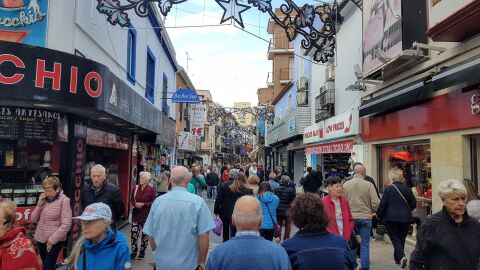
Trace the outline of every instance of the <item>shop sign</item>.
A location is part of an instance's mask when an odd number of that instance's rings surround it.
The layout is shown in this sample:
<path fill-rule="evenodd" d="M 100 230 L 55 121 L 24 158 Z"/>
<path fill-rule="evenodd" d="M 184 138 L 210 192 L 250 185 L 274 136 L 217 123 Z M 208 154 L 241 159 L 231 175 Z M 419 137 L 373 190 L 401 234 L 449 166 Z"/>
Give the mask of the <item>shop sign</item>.
<path fill-rule="evenodd" d="M 4 98 L 31 101 L 38 103 L 47 102 L 84 110 L 92 110 L 103 111 L 158 134 L 161 134 L 162 128 L 161 124 L 162 112 L 115 75 L 105 66 L 94 61 L 66 53 L 49 49 L 8 42 L 0 41 L 0 92 L 0 98 Z"/>
<path fill-rule="evenodd" d="M 320 154 L 341 153 L 351 153 L 354 144 L 354 140 L 353 139 L 351 140 L 347 140 L 335 142 L 320 144 L 321 145 L 307 146 L 305 149 L 305 154 Z"/>
<path fill-rule="evenodd" d="M 471 113 L 475 115 L 480 114 L 480 95 L 478 94 L 473 94 L 471 98 Z"/>
<path fill-rule="evenodd" d="M 179 144 L 178 149 L 181 150 L 192 151 L 196 151 L 198 148 L 198 141 L 199 141 L 197 136 L 193 136 L 191 133 L 182 131 L 184 132 L 179 132 Z"/>
<path fill-rule="evenodd" d="M 195 135 L 196 136 L 203 137 L 204 135 L 204 127 L 206 115 L 206 105 L 204 104 L 192 104 L 190 105 L 191 115 L 191 134 Z"/>
<path fill-rule="evenodd" d="M 322 141 L 357 135 L 359 132 L 359 117 L 358 110 L 353 110 L 327 119 L 309 127 L 305 128 L 304 133 L 304 144 L 318 143 Z"/>
<path fill-rule="evenodd" d="M 0 40 L 22 43 L 38 46 L 45 47 L 46 44 L 47 19 L 49 0 L 4 0 L 0 2 Z"/>
<path fill-rule="evenodd" d="M 426 2 L 428 2 L 429 8 L 428 17 L 429 15 L 429 28 L 432 28 L 452 15 L 469 4 L 478 0 L 430 0 Z"/>
<path fill-rule="evenodd" d="M 57 112 L 39 109 L 12 107 L 0 106 L 0 139 L 21 139 L 44 140 L 53 141 L 57 140 L 62 141 L 68 141 L 68 123 L 64 114 Z"/>
<path fill-rule="evenodd" d="M 35 207 L 33 206 L 31 207 L 17 207 L 16 210 L 16 222 L 22 223 L 30 221 L 31 215 Z"/>
<path fill-rule="evenodd" d="M 118 149 L 123 150 L 129 150 L 129 139 L 115 134 L 103 131 L 90 128 L 87 128 L 87 136 L 86 140 L 88 145 L 96 146 L 101 147 Z"/>
<path fill-rule="evenodd" d="M 200 102 L 200 98 L 196 92 L 194 91 L 196 90 L 188 89 L 181 89 L 181 88 L 177 90 L 172 97 L 172 102 L 175 103 L 198 103 Z"/>

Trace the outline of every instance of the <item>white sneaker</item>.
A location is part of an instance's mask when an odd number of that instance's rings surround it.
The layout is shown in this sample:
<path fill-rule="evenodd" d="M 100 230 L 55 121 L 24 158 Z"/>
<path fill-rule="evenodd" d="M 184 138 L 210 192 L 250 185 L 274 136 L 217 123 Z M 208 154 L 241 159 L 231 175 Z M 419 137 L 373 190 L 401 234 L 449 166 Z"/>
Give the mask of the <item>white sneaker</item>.
<path fill-rule="evenodd" d="M 400 264 L 401 268 L 406 268 L 408 259 L 405 257 L 404 257 L 400 260 Z"/>

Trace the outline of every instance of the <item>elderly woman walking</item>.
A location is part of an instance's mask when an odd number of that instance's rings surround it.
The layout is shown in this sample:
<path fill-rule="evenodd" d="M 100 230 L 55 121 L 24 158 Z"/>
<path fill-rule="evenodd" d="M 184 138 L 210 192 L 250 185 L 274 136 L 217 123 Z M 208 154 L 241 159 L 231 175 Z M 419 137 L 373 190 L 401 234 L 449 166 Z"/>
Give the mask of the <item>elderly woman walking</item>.
<path fill-rule="evenodd" d="M 55 266 L 58 255 L 65 243 L 68 231 L 70 230 L 71 224 L 72 213 L 70 205 L 70 199 L 64 195 L 60 187 L 60 181 L 58 176 L 49 176 L 44 180 L 42 184 L 44 191 L 40 196 L 37 205 L 32 213 L 32 221 L 38 223 L 35 233 L 34 238 L 38 243 L 39 254 L 43 262 L 43 270 L 53 270 L 57 268 Z"/>
<path fill-rule="evenodd" d="M 377 210 L 377 216 L 381 219 L 386 221 L 387 231 L 389 237 L 394 247 L 394 257 L 395 263 L 400 265 L 404 269 L 407 264 L 407 259 L 404 252 L 405 243 L 410 225 L 413 219 L 412 212 L 410 212 L 416 208 L 416 200 L 414 195 L 410 188 L 405 184 L 405 180 L 402 174 L 396 174 L 392 175 L 392 184 L 386 187 L 383 194 L 379 207 Z"/>
<path fill-rule="evenodd" d="M 112 212 L 109 206 L 103 203 L 95 203 L 86 207 L 82 215 L 74 218 L 81 221 L 82 232 L 81 236 L 75 243 L 69 256 L 64 262 L 71 269 L 81 270 L 85 269 L 92 270 L 103 270 L 107 269 L 116 270 L 132 270 L 129 247 L 124 234 L 120 231 L 114 230 L 110 227 L 112 220 Z"/>
<path fill-rule="evenodd" d="M 469 216 L 465 210 L 467 201 L 467 191 L 465 186 L 458 180 L 453 179 L 442 182 L 438 185 L 437 190 L 439 196 L 443 204 L 443 209 L 440 211 L 427 217 L 426 221 L 419 229 L 417 236 L 417 242 L 414 250 L 411 255 L 410 264 L 410 269 L 415 270 L 460 269 L 477 269 L 480 257 L 480 223 L 475 219 Z"/>
<path fill-rule="evenodd" d="M 142 231 L 141 245 L 138 260 L 143 260 L 145 255 L 145 251 L 147 247 L 148 243 L 148 236 L 143 233 L 143 227 L 149 214 L 151 206 L 156 197 L 155 189 L 149 185 L 149 181 L 152 175 L 148 172 L 144 171 L 140 173 L 140 178 L 139 185 L 136 185 L 132 192 L 130 201 L 133 206 L 132 211 L 131 244 L 132 249 L 131 258 L 132 260 L 137 256 L 138 246 L 138 237 Z"/>
<path fill-rule="evenodd" d="M 0 202 L 0 269 L 10 270 L 11 269 L 19 269 L 40 270 L 41 268 L 35 249 L 31 241 L 26 237 L 24 228 L 20 227 L 13 227 L 16 219 L 16 205 L 12 202 Z"/>

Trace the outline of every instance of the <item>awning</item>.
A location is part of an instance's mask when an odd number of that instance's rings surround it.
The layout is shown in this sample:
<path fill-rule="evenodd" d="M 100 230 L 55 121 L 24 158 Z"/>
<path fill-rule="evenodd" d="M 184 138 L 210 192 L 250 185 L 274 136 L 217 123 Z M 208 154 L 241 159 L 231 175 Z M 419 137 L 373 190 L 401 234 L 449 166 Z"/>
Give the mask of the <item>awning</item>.
<path fill-rule="evenodd" d="M 360 107 L 360 117 L 399 110 L 408 107 L 425 102 L 434 96 L 434 92 L 445 89 L 449 87 L 456 86 L 461 89 L 480 83 L 480 58 L 475 59 L 467 62 L 463 62 L 445 69 L 431 77 L 426 77 L 369 100 L 363 101 Z"/>
<path fill-rule="evenodd" d="M 326 143 L 308 146 L 305 149 L 305 154 L 321 154 L 342 153 L 351 153 L 353 148 L 353 146 L 355 143 L 354 139 L 347 139 L 349 140 L 345 140 L 339 141 Z"/>

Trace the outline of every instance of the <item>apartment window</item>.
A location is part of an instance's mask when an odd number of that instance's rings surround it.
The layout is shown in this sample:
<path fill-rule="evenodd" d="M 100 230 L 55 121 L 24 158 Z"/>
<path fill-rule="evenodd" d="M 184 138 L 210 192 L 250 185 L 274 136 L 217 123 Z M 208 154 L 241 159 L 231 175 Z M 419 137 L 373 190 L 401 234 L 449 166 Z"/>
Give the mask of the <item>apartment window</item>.
<path fill-rule="evenodd" d="M 168 117 L 169 115 L 169 107 L 167 103 L 168 85 L 168 78 L 164 73 L 163 75 L 163 81 L 162 98 L 162 112 L 164 112 Z"/>
<path fill-rule="evenodd" d="M 136 80 L 135 81 L 136 60 L 136 38 L 137 34 L 136 30 L 132 27 L 130 27 L 128 31 L 127 44 L 127 79 L 133 84 L 135 84 Z"/>
<path fill-rule="evenodd" d="M 146 75 L 146 79 L 145 98 L 148 100 L 153 104 L 154 104 L 154 100 L 155 94 L 154 96 L 155 87 L 154 89 L 155 81 L 155 62 L 156 62 L 155 58 L 153 54 L 147 46 L 147 60 Z"/>

